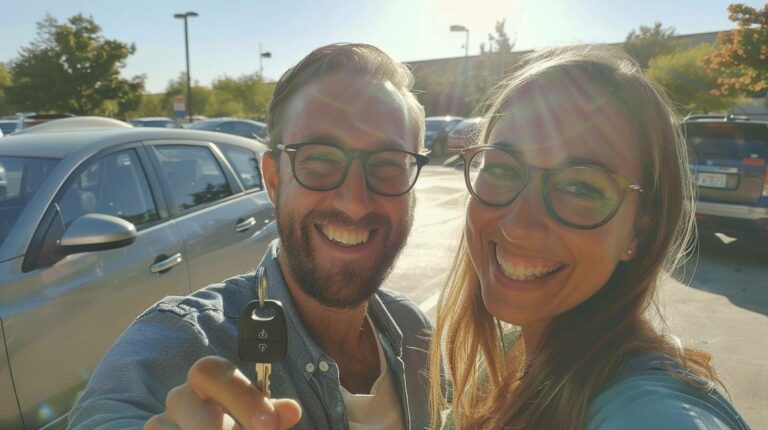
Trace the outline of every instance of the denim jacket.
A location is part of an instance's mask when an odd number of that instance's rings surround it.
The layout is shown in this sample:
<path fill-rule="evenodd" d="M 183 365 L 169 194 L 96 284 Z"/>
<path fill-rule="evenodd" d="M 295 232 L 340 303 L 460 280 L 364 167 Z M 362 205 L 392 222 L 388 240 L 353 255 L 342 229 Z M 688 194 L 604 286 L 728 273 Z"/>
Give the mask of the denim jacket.
<path fill-rule="evenodd" d="M 237 327 L 240 316 L 249 302 L 256 299 L 256 279 L 252 272 L 207 287 L 185 297 L 169 297 L 160 301 L 137 318 L 105 355 L 90 379 L 85 391 L 69 415 L 69 429 L 140 429 L 150 416 L 164 412 L 166 395 L 173 388 L 185 382 L 188 369 L 200 358 L 211 355 L 221 356 L 231 361 L 252 381 L 256 380 L 253 363 L 239 361 L 237 350 Z M 303 415 L 296 429 L 348 429 L 348 421 L 340 389 L 339 371 L 335 362 L 325 354 L 309 334 L 298 316 L 278 264 L 279 240 L 274 240 L 262 261 L 269 280 L 268 298 L 281 301 L 285 310 L 288 329 L 288 352 L 286 360 L 272 366 L 271 389 L 273 398 L 293 398 L 302 406 Z M 398 391 L 405 429 L 421 430 L 429 425 L 426 367 L 428 345 L 432 327 L 428 319 L 410 299 L 382 288 L 369 301 L 368 314 L 378 330 L 388 366 Z"/>

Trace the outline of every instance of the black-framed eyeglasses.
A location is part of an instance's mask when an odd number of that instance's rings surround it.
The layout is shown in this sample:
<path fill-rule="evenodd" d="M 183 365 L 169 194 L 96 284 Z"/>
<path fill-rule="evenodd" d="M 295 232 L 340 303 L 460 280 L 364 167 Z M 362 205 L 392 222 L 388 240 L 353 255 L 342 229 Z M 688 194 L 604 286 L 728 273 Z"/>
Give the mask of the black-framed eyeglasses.
<path fill-rule="evenodd" d="M 523 162 L 514 154 L 500 147 L 489 145 L 478 145 L 461 150 L 460 155 L 465 165 L 464 170 L 466 184 L 472 196 L 481 203 L 491 206 L 499 207 L 511 204 L 520 194 L 531 179 L 535 171 L 542 171 L 542 188 L 544 202 L 549 214 L 562 224 L 579 229 L 593 229 L 605 224 L 615 215 L 627 194 L 631 191 L 643 192 L 642 188 L 634 181 L 622 175 L 599 166 L 589 165 L 568 165 L 553 169 L 542 169 L 531 166 Z"/>
<path fill-rule="evenodd" d="M 337 188 L 346 180 L 352 160 L 358 159 L 362 162 L 367 187 L 373 192 L 385 196 L 398 196 L 407 193 L 414 185 L 422 167 L 430 161 L 425 155 L 398 149 L 388 149 L 376 151 L 365 151 L 344 149 L 329 143 L 308 142 L 284 145 L 278 144 L 277 149 L 286 152 L 290 158 L 292 168 L 295 179 L 304 187 L 316 191 L 329 191 Z"/>

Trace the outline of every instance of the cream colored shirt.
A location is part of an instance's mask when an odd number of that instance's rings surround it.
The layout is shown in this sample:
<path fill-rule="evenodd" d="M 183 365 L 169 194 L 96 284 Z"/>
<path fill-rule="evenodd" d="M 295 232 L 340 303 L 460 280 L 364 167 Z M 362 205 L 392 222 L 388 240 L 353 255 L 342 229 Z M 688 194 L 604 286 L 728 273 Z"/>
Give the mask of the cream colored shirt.
<path fill-rule="evenodd" d="M 372 322 L 366 316 L 369 325 L 373 330 L 377 344 L 380 366 L 380 372 L 379 376 L 373 385 L 369 394 L 351 394 L 342 386 L 341 391 L 349 421 L 349 430 L 404 430 L 401 408 L 396 389 L 388 368 L 378 334 Z"/>

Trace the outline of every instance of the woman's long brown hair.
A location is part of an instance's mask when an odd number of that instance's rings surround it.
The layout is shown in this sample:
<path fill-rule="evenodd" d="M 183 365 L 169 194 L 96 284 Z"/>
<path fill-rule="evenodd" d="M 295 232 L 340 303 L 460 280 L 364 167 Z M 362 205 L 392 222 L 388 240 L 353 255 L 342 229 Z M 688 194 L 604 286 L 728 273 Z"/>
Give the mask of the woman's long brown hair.
<path fill-rule="evenodd" d="M 481 297 L 479 281 L 469 258 L 466 237 L 462 238 L 444 289 L 438 303 L 437 323 L 430 354 L 430 399 L 433 427 L 438 428 L 443 411 L 450 409 L 457 429 L 569 429 L 586 427 L 590 404 L 611 382 L 626 361 L 642 352 L 660 352 L 677 359 L 688 372 L 706 384 L 688 382 L 704 390 L 711 389 L 717 380 L 706 353 L 681 348 L 657 331 L 647 318 L 646 310 L 655 303 L 655 289 L 678 267 L 684 263 L 694 230 L 693 212 L 695 197 L 689 171 L 687 150 L 678 126 L 679 120 L 665 95 L 645 78 L 637 65 L 621 52 L 606 47 L 581 46 L 538 51 L 524 59 L 521 67 L 499 86 L 487 104 L 487 122 L 479 142 L 485 143 L 498 115 L 505 110 L 505 102 L 521 86 L 544 75 L 577 71 L 606 86 L 625 109 L 640 136 L 643 197 L 640 210 L 648 219 L 634 258 L 617 266 L 608 282 L 593 296 L 576 307 L 554 318 L 548 326 L 537 350 L 506 357 L 501 338 L 501 324 L 486 310 Z M 450 385 L 450 395 L 446 398 L 439 374 L 443 365 Z"/>

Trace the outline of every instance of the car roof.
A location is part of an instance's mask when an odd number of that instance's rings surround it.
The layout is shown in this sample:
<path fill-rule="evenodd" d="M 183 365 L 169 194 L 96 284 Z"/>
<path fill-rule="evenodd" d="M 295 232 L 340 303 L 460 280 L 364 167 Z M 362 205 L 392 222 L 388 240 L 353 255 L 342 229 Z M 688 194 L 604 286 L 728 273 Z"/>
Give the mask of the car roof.
<path fill-rule="evenodd" d="M 140 118 L 135 118 L 130 121 L 174 121 L 173 119 L 166 117 L 142 117 Z"/>
<path fill-rule="evenodd" d="M 227 143 L 254 148 L 254 145 L 262 146 L 261 150 L 266 150 L 266 146 L 260 145 L 253 140 L 227 134 L 186 129 L 142 128 L 132 128 L 125 128 L 90 130 L 76 130 L 60 132 L 38 133 L 11 135 L 4 137 L 0 144 L 0 156 L 8 156 L 42 158 L 63 158 L 70 154 L 90 145 L 97 145 L 104 148 L 117 144 L 129 142 L 175 139 Z"/>

